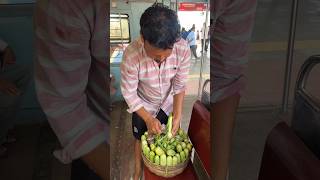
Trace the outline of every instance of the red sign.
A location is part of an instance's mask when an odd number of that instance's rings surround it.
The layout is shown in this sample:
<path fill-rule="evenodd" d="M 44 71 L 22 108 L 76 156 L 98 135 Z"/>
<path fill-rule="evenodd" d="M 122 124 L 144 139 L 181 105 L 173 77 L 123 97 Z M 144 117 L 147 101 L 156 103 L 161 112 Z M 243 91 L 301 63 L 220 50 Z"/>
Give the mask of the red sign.
<path fill-rule="evenodd" d="M 181 11 L 206 11 L 207 7 L 207 3 L 198 3 L 186 2 L 182 2 L 184 3 L 179 3 L 179 7 L 178 10 Z"/>

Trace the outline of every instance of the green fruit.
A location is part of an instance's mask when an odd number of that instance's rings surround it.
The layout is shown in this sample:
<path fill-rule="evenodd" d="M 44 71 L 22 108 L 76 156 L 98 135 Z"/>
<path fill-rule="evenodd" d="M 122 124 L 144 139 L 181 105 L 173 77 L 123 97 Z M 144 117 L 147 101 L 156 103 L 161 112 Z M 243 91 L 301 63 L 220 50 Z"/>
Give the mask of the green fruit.
<path fill-rule="evenodd" d="M 154 151 L 150 151 L 149 153 L 151 156 L 155 156 L 156 155 Z"/>
<path fill-rule="evenodd" d="M 182 147 L 179 143 L 176 147 L 177 151 L 180 152 L 182 151 Z"/>
<path fill-rule="evenodd" d="M 152 145 L 151 143 L 150 148 L 153 152 L 154 151 L 156 147 L 153 143 Z"/>
<path fill-rule="evenodd" d="M 150 148 L 146 146 L 145 147 L 145 154 L 148 158 L 150 152 Z"/>
<path fill-rule="evenodd" d="M 192 145 L 193 144 L 189 143 L 187 145 L 188 150 L 191 151 L 192 149 Z"/>
<path fill-rule="evenodd" d="M 144 135 L 141 136 L 141 141 L 146 140 L 146 136 Z"/>
<path fill-rule="evenodd" d="M 181 145 L 184 150 L 186 147 L 186 143 L 185 142 L 181 142 Z"/>
<path fill-rule="evenodd" d="M 144 134 L 146 137 L 148 134 L 147 130 Z"/>
<path fill-rule="evenodd" d="M 173 160 L 171 156 L 167 156 L 167 163 L 166 161 L 167 165 L 168 166 L 172 166 L 172 162 L 173 164 L 172 160 Z"/>
<path fill-rule="evenodd" d="M 182 136 L 184 135 L 184 133 L 182 129 L 180 128 L 178 132 L 179 135 Z"/>
<path fill-rule="evenodd" d="M 142 140 L 141 143 L 142 147 L 149 144 L 147 142 L 146 140 Z"/>
<path fill-rule="evenodd" d="M 167 151 L 167 155 L 172 156 L 174 156 L 176 154 L 174 150 L 170 149 L 168 150 Z"/>
<path fill-rule="evenodd" d="M 156 154 L 160 156 L 164 154 L 164 152 L 160 147 L 156 147 L 155 152 Z"/>
<path fill-rule="evenodd" d="M 162 154 L 160 157 L 160 165 L 162 166 L 166 166 L 166 161 L 167 159 L 165 154 Z"/>
<path fill-rule="evenodd" d="M 154 159 L 154 163 L 157 165 L 160 165 L 160 158 L 157 154 Z"/>
<path fill-rule="evenodd" d="M 173 156 L 172 159 L 172 165 L 174 166 L 178 164 L 178 160 L 177 156 Z"/>
<path fill-rule="evenodd" d="M 181 161 L 180 154 L 178 152 L 175 156 L 177 157 L 177 163 L 178 165 Z"/>
<path fill-rule="evenodd" d="M 154 162 L 155 154 L 153 151 L 150 151 L 149 156 L 149 160 L 153 163 Z"/>
<path fill-rule="evenodd" d="M 172 123 L 173 115 L 171 112 L 168 118 L 167 127 L 167 133 L 166 133 L 168 138 L 171 139 L 173 137 L 172 132 Z"/>
<path fill-rule="evenodd" d="M 146 154 L 146 151 L 148 147 L 147 145 L 143 145 L 142 148 L 143 153 Z"/>
<path fill-rule="evenodd" d="M 180 158 L 181 162 L 184 162 L 186 158 L 185 153 L 186 152 L 182 151 L 180 152 L 180 156 L 181 160 Z"/>
<path fill-rule="evenodd" d="M 180 135 L 176 135 L 175 138 L 176 141 L 178 141 L 182 138 L 181 137 Z"/>
<path fill-rule="evenodd" d="M 185 149 L 184 150 L 186 157 L 186 159 L 189 155 L 189 150 L 187 148 Z"/>

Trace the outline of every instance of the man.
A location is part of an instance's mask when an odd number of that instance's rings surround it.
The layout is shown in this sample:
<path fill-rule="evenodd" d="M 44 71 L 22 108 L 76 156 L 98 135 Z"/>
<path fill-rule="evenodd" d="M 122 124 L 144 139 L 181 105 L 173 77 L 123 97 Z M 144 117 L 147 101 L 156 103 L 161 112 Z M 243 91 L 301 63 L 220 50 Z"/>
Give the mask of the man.
<path fill-rule="evenodd" d="M 256 0 L 247 1 L 249 0 L 217 0 L 213 9 L 213 28 L 213 43 L 213 50 L 211 60 L 211 80 L 213 84 L 211 92 L 211 100 L 212 124 L 211 129 L 213 133 L 212 154 L 212 159 L 213 165 L 212 172 L 214 180 L 226 180 L 228 170 L 231 148 L 231 142 L 234 123 L 236 113 L 240 99 L 240 97 L 245 85 L 244 78 L 244 72 L 247 62 L 247 55 L 251 33 L 253 28 L 256 6 Z"/>
<path fill-rule="evenodd" d="M 187 37 L 187 39 L 188 43 L 193 55 L 196 59 L 198 59 L 197 52 L 196 38 L 195 33 L 195 27 L 192 27 L 190 32 Z"/>
<path fill-rule="evenodd" d="M 11 47 L 9 47 L 7 43 L 0 38 L 0 61 L 1 65 L 0 70 L 0 157 L 4 157 L 7 153 L 7 149 L 3 144 L 17 141 L 13 136 L 9 137 L 8 131 L 14 126 L 16 113 L 20 107 L 20 103 L 22 99 L 22 96 L 25 92 L 28 86 L 30 79 L 30 71 L 25 67 L 16 64 L 16 60 L 15 55 Z"/>
<path fill-rule="evenodd" d="M 121 87 L 122 93 L 129 107 L 128 112 L 132 113 L 132 124 L 133 134 L 135 138 L 135 169 L 134 180 L 141 178 L 141 152 L 140 137 L 146 130 L 151 134 L 157 134 L 161 133 L 161 124 L 166 124 L 169 112 L 173 112 L 173 134 L 175 134 L 179 128 L 182 114 L 182 106 L 185 93 L 187 76 L 189 72 L 190 60 L 190 51 L 186 41 L 180 38 L 180 27 L 176 13 L 167 7 L 160 4 L 155 4 L 144 11 L 140 20 L 140 31 L 141 37 L 130 44 L 125 50 L 121 67 Z"/>
<path fill-rule="evenodd" d="M 205 50 L 206 53 L 207 51 L 209 41 L 208 37 L 209 27 L 206 28 L 206 23 L 203 23 L 203 27 L 201 29 L 200 34 L 201 44 L 201 48 L 202 50 L 200 51 Z"/>
<path fill-rule="evenodd" d="M 35 73 L 36 89 L 39 101 L 45 113 L 50 124 L 61 143 L 62 148 L 54 152 L 55 157 L 59 159 L 62 163 L 72 163 L 72 170 L 71 179 L 78 180 L 84 180 L 109 179 L 109 162 L 108 127 L 109 123 L 107 112 L 109 106 L 107 90 L 110 88 L 106 85 L 110 78 L 106 50 L 108 39 L 106 21 L 108 17 L 107 8 L 107 1 L 94 0 L 90 1 L 62 0 L 42 0 L 37 1 L 35 15 L 35 36 L 36 48 Z"/>

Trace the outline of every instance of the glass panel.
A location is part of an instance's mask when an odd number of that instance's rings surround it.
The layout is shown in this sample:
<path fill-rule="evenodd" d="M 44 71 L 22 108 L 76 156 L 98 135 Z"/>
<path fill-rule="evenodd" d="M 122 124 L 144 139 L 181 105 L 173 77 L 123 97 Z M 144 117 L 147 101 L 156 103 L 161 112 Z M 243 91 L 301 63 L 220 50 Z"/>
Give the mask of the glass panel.
<path fill-rule="evenodd" d="M 320 87 L 318 81 L 319 83 L 320 71 L 320 64 L 317 64 L 311 71 L 306 82 L 306 91 L 312 96 L 310 97 L 314 99 L 313 100 L 320 103 Z"/>

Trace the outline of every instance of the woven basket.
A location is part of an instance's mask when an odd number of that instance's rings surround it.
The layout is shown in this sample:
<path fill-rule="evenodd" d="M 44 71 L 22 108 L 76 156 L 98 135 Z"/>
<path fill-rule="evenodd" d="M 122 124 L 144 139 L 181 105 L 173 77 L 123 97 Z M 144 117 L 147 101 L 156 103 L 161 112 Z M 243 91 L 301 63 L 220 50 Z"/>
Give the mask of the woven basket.
<path fill-rule="evenodd" d="M 147 166 L 150 171 L 155 174 L 162 177 L 168 178 L 173 177 L 183 172 L 184 170 L 187 166 L 190 159 L 190 153 L 187 158 L 183 163 L 179 163 L 178 165 L 174 166 L 166 166 L 166 167 L 158 165 L 153 164 L 149 159 L 147 159 L 143 153 L 141 153 L 145 166 Z"/>

